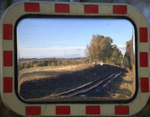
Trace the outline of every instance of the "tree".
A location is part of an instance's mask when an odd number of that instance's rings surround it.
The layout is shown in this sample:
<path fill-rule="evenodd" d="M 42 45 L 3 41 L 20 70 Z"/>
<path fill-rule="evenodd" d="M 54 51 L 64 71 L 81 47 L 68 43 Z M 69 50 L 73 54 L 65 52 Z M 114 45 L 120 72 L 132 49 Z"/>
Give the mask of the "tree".
<path fill-rule="evenodd" d="M 87 46 L 87 57 L 88 57 L 90 61 L 95 62 L 99 61 L 101 62 L 110 63 L 118 65 L 121 65 L 123 62 L 123 56 L 121 52 L 117 47 L 117 45 L 112 45 L 112 41 L 113 42 L 111 38 L 109 37 L 105 37 L 101 35 L 94 35 L 93 34 L 92 39 L 89 46 L 88 44 Z"/>
<path fill-rule="evenodd" d="M 92 39 L 89 46 L 88 44 L 87 46 L 87 55 L 91 62 L 92 61 L 97 62 L 97 61 L 101 61 L 105 62 L 111 55 L 111 49 L 112 39 L 109 37 L 105 37 L 101 35 L 94 35 L 93 34 Z"/>
<path fill-rule="evenodd" d="M 120 65 L 121 66 L 123 62 L 123 56 L 121 52 L 117 47 L 117 45 L 113 45 L 112 55 L 111 58 L 111 62 L 115 64 L 116 65 Z"/>
<path fill-rule="evenodd" d="M 127 41 L 126 46 L 126 50 L 123 62 L 125 67 L 129 67 L 127 68 L 132 69 L 134 64 L 135 64 L 135 61 L 133 49 L 133 36 L 132 39 L 129 41 Z"/>

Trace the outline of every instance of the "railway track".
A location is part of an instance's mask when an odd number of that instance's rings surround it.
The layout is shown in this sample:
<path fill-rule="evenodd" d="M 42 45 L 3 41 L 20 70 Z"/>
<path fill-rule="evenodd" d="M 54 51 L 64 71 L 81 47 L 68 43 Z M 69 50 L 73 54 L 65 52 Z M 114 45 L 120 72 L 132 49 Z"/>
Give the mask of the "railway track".
<path fill-rule="evenodd" d="M 114 82 L 120 79 L 120 77 L 124 77 L 123 76 L 126 71 L 127 70 L 117 67 L 104 65 L 102 66 L 95 66 L 94 68 L 90 68 L 89 70 L 77 72 L 65 75 L 59 76 L 58 79 L 49 79 L 33 80 L 30 82 L 28 81 L 21 85 L 20 95 L 21 93 L 22 95 L 21 96 L 26 100 L 45 100 L 58 99 L 62 98 L 63 99 L 73 97 L 101 97 L 106 96 L 110 88 L 110 87 L 113 83 Z M 62 87 L 67 89 L 63 91 L 58 91 L 58 93 L 54 93 L 53 95 L 54 90 L 58 88 L 62 88 Z M 69 89 L 67 88 L 72 86 L 69 84 L 74 84 L 76 83 L 76 87 L 75 85 L 74 88 L 72 88 Z M 82 78 L 85 79 L 84 82 L 83 82 Z M 58 81 L 57 87 L 55 84 L 57 83 L 57 82 Z M 79 82 L 76 82 L 74 79 L 75 79 Z M 41 89 L 38 89 L 38 87 L 41 87 Z M 66 81 L 68 83 L 65 83 L 65 79 Z M 102 72 L 103 70 L 104 72 L 104 73 Z M 90 80 L 87 79 L 90 78 Z M 84 83 L 79 83 L 82 82 Z M 39 92 L 41 93 L 36 93 Z"/>
<path fill-rule="evenodd" d="M 113 82 L 113 80 L 117 78 L 122 74 L 121 71 L 119 72 L 115 72 L 108 74 L 101 78 L 101 76 L 98 80 L 92 81 L 90 82 L 85 84 L 73 89 L 60 93 L 59 93 L 54 96 L 59 97 L 61 97 L 66 98 L 78 96 L 83 95 L 85 95 L 94 90 L 97 88 L 104 88 L 108 86 L 109 84 Z"/>

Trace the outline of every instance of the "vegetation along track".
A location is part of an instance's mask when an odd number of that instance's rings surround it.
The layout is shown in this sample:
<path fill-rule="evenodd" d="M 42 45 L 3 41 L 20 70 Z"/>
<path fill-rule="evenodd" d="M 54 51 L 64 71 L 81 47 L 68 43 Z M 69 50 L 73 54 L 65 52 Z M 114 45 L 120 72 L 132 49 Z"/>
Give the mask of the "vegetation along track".
<path fill-rule="evenodd" d="M 101 88 L 99 89 L 105 88 L 109 83 L 113 83 L 111 82 L 116 78 L 121 75 L 121 72 L 113 72 L 115 73 L 110 73 L 106 75 L 102 78 L 99 78 L 99 79 L 85 84 L 74 89 L 72 89 L 68 91 L 63 92 L 55 95 L 58 96 L 59 96 L 67 98 L 70 97 L 74 97 L 83 95 L 87 96 L 88 94 L 94 92 L 92 93 L 96 92 L 94 90 L 97 88 Z"/>
<path fill-rule="evenodd" d="M 55 78 L 51 77 L 46 79 L 36 80 L 27 81 L 22 84 L 21 87 L 20 93 L 23 98 L 28 100 L 29 99 L 33 99 L 42 98 L 46 100 L 46 99 L 57 98 L 64 98 L 85 96 L 86 97 L 100 97 L 104 96 L 105 92 L 107 92 L 108 91 L 102 89 L 108 89 L 112 83 L 113 82 L 123 77 L 126 71 L 125 69 L 116 66 L 110 65 L 97 65 L 93 67 L 87 67 L 89 68 L 80 71 L 68 73 L 64 73 L 63 75 L 59 75 L 56 77 Z"/>

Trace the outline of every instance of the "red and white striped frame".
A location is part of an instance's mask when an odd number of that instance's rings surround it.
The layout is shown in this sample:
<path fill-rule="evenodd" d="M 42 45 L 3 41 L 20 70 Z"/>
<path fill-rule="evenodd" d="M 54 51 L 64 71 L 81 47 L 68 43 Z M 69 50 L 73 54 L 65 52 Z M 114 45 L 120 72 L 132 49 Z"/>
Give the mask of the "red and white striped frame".
<path fill-rule="evenodd" d="M 60 2 L 62 3 L 46 2 L 21 2 L 13 5 L 7 9 L 2 18 L 0 25 L 0 84 L 0 89 L 1 97 L 5 105 L 6 105 L 14 111 L 22 115 L 50 116 L 82 116 L 129 116 L 134 114 L 140 111 L 144 107 L 148 100 L 149 96 L 149 86 L 150 82 L 149 77 L 149 40 L 148 25 L 143 15 L 140 14 L 137 10 L 130 6 L 125 4 L 94 4 L 85 3 L 87 4 L 79 3 L 66 3 Z M 137 33 L 136 37 L 138 49 L 137 51 L 138 63 L 138 87 L 139 87 L 136 98 L 130 102 L 125 104 L 121 103 L 109 104 L 54 104 L 27 104 L 18 99 L 15 93 L 15 89 L 14 87 L 15 83 L 14 74 L 14 53 L 15 55 L 14 46 L 14 28 L 18 19 L 23 16 L 29 14 L 35 14 L 52 15 L 81 16 L 99 16 L 104 17 L 102 16 L 119 17 L 123 17 L 128 18 L 132 20 L 136 26 Z"/>

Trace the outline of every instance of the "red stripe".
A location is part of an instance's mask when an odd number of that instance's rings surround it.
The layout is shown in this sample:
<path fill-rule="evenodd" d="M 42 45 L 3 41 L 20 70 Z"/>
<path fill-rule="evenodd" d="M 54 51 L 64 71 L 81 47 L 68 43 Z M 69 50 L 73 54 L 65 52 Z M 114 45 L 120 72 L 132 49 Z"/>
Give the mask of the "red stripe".
<path fill-rule="evenodd" d="M 56 115 L 70 115 L 70 106 L 56 106 Z"/>
<path fill-rule="evenodd" d="M 4 24 L 3 27 L 3 39 L 6 40 L 12 40 L 12 24 Z"/>
<path fill-rule="evenodd" d="M 141 92 L 149 92 L 149 79 L 147 78 L 141 78 Z"/>
<path fill-rule="evenodd" d="M 28 2 L 30 3 L 24 3 L 24 10 L 27 12 L 40 12 L 40 7 L 39 3 L 32 3 Z"/>
<path fill-rule="evenodd" d="M 148 42 L 148 32 L 147 28 L 140 28 L 140 42 Z"/>
<path fill-rule="evenodd" d="M 141 52 L 140 55 L 140 66 L 143 67 L 148 67 L 148 53 L 146 52 Z"/>
<path fill-rule="evenodd" d="M 100 106 L 86 106 L 86 114 L 92 115 L 99 114 L 100 114 Z"/>
<path fill-rule="evenodd" d="M 41 115 L 41 107 L 39 106 L 27 106 L 26 109 L 26 115 Z"/>
<path fill-rule="evenodd" d="M 84 13 L 87 14 L 93 13 L 96 14 L 98 13 L 98 5 L 84 5 Z"/>
<path fill-rule="evenodd" d="M 115 106 L 115 114 L 118 115 L 129 115 L 129 106 Z"/>
<path fill-rule="evenodd" d="M 12 58 L 13 54 L 12 56 L 12 51 L 4 51 L 4 56 L 3 57 L 4 61 L 3 59 L 4 63 L 4 66 L 12 66 Z"/>
<path fill-rule="evenodd" d="M 55 4 L 55 12 L 58 13 L 69 13 L 70 12 L 69 8 L 70 10 L 69 5 L 70 4 Z"/>
<path fill-rule="evenodd" d="M 127 14 L 127 6 L 123 5 L 114 5 L 113 8 L 113 13 L 116 14 Z"/>
<path fill-rule="evenodd" d="M 13 85 L 12 78 L 10 77 L 5 77 L 3 80 L 3 92 L 6 93 L 12 93 L 12 89 Z"/>

